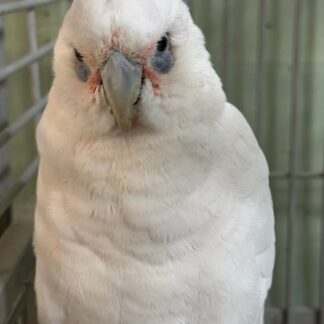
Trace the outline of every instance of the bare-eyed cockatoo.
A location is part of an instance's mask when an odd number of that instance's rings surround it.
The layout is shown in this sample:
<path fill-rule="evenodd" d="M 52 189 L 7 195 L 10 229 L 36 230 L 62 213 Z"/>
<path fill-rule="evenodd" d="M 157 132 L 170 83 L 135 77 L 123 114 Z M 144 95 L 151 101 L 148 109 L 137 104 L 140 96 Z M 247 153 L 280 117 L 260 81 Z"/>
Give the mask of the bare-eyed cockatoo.
<path fill-rule="evenodd" d="M 248 124 L 236 108 L 227 102 L 219 79 L 212 67 L 202 33 L 192 20 L 187 7 L 182 0 L 75 0 L 65 19 L 56 44 L 54 63 L 55 77 L 48 104 L 37 130 L 37 139 L 40 156 L 34 241 L 37 259 L 36 285 L 40 324 L 263 324 L 264 302 L 271 283 L 274 258 L 274 224 L 267 163 Z"/>

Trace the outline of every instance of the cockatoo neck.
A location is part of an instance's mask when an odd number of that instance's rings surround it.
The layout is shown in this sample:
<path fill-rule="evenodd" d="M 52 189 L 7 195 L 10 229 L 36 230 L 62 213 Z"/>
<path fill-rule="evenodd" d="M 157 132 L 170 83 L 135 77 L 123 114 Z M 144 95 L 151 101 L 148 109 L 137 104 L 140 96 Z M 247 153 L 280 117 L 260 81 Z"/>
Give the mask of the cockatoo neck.
<path fill-rule="evenodd" d="M 185 255 L 189 237 L 192 242 L 200 239 L 199 233 L 204 228 L 210 226 L 212 221 L 210 215 L 200 207 L 193 212 L 190 197 L 195 195 L 209 178 L 214 157 L 210 153 L 212 144 L 209 138 L 210 125 L 196 124 L 183 132 L 170 133 L 161 137 L 150 134 L 144 134 L 132 137 L 99 138 L 95 141 L 76 143 L 74 149 L 75 155 L 68 156 L 68 165 L 73 165 L 73 171 L 74 176 L 70 178 L 72 182 L 67 188 L 67 197 L 74 196 L 77 187 L 79 199 L 70 199 L 80 205 L 80 197 L 82 197 L 81 217 L 92 223 L 98 229 L 92 232 L 104 231 L 103 235 L 109 238 L 120 253 L 130 253 L 139 260 L 151 263 L 165 262 L 166 258 L 176 259 L 179 254 Z"/>

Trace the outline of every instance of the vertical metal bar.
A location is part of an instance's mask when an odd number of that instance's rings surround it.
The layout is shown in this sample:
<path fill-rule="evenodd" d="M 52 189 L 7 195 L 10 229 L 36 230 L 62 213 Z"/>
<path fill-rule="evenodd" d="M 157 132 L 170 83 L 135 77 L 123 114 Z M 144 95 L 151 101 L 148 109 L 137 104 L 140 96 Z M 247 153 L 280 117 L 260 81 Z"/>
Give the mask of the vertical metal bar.
<path fill-rule="evenodd" d="M 62 0 L 29 0 L 27 1 L 13 1 L 15 2 L 7 1 L 1 1 L 0 8 L 0 14 L 1 16 L 16 12 L 23 11 L 41 6 L 47 5 L 53 3 L 61 1 Z M 9 2 L 7 3 L 1 3 L 3 2 Z"/>
<path fill-rule="evenodd" d="M 21 319 L 22 324 L 28 324 L 28 302 L 26 302 L 25 306 L 22 312 Z"/>
<path fill-rule="evenodd" d="M 300 110 L 299 98 L 300 80 L 300 50 L 301 44 L 300 40 L 302 4 L 301 0 L 294 0 L 293 34 L 292 61 L 291 97 L 290 137 L 289 160 L 289 167 L 291 175 L 288 182 L 288 207 L 287 230 L 287 244 L 286 249 L 287 253 L 286 282 L 286 305 L 287 309 L 286 318 L 286 323 L 293 324 L 291 317 L 289 314 L 292 306 L 293 289 L 293 285 L 295 278 L 293 270 L 294 252 L 294 231 L 296 219 L 296 210 L 297 196 L 296 179 L 295 175 L 297 171 L 297 157 L 298 135 L 298 121 Z"/>
<path fill-rule="evenodd" d="M 28 35 L 29 40 L 30 52 L 33 53 L 37 52 L 38 48 L 37 36 L 36 21 L 36 17 L 35 12 L 34 10 L 30 10 L 27 15 Z M 41 98 L 41 88 L 40 81 L 39 64 L 40 63 L 36 62 L 30 66 L 31 70 L 32 90 L 33 102 L 35 103 L 39 101 Z"/>
<path fill-rule="evenodd" d="M 9 150 L 7 146 L 0 148 L 0 197 L 5 193 L 7 189 L 10 185 L 10 167 Z M 5 129 L 9 121 L 9 114 L 7 102 L 7 87 L 5 82 L 0 82 L 0 132 Z M 10 208 L 5 211 L 3 215 L 0 215 L 0 237 L 7 228 L 11 222 L 11 210 Z M 4 18 L 0 17 L 0 64 L 1 66 L 5 64 L 4 49 L 4 34 L 3 19 Z"/>
<path fill-rule="evenodd" d="M 320 261 L 320 324 L 324 324 L 324 178 L 322 181 L 322 198 L 321 219 L 321 247 L 320 252 L 321 250 Z M 324 171 L 324 154 L 323 155 L 323 173 Z M 324 153 L 324 149 L 323 152 Z"/>
<path fill-rule="evenodd" d="M 30 298 L 32 290 L 32 283 L 28 282 L 22 288 L 18 296 L 8 317 L 5 321 L 4 323 L 7 324 L 16 324 L 20 317 L 29 298 Z"/>
<path fill-rule="evenodd" d="M 263 123 L 265 110 L 264 109 L 264 92 L 263 87 L 264 89 L 265 67 L 264 62 L 265 52 L 264 48 L 265 44 L 265 24 L 267 5 L 267 0 L 259 0 L 259 17 L 257 25 L 257 64 L 256 69 L 257 67 L 256 80 L 256 101 L 255 124 L 255 130 L 257 138 L 260 139 L 261 135 L 261 131 L 263 128 Z"/>
<path fill-rule="evenodd" d="M 228 86 L 228 64 L 229 44 L 229 15 L 230 11 L 229 2 L 231 0 L 223 0 L 223 14 L 222 12 L 223 20 L 223 28 L 222 43 L 223 47 L 222 58 L 223 62 L 222 71 L 222 78 L 225 91 L 226 90 Z"/>

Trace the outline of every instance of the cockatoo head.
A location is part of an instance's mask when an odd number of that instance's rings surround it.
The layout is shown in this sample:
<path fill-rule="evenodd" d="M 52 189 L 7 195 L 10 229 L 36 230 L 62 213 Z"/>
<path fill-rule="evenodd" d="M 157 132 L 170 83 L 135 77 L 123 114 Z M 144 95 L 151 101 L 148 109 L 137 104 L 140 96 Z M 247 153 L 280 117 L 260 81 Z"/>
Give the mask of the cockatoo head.
<path fill-rule="evenodd" d="M 60 93 L 61 99 L 77 109 L 76 115 L 83 111 L 92 114 L 100 113 L 100 119 L 104 115 L 106 131 L 113 130 L 124 131 L 143 127 L 163 131 L 176 127 L 184 128 L 202 118 L 208 118 L 211 110 L 217 111 L 217 102 L 221 105 L 225 99 L 219 79 L 211 66 L 208 53 L 205 48 L 203 35 L 193 22 L 187 7 L 181 0 L 75 0 L 65 19 L 56 45 L 54 64 L 55 77 L 54 86 Z"/>

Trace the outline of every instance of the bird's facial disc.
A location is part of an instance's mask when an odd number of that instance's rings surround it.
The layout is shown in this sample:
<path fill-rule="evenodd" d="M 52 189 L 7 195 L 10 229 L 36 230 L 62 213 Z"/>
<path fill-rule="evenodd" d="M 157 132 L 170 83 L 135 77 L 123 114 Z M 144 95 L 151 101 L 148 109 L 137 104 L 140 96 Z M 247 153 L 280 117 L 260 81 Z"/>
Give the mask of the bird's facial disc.
<path fill-rule="evenodd" d="M 135 113 L 136 105 L 140 97 L 142 84 L 143 68 L 140 64 L 133 62 L 127 58 L 122 54 L 118 52 L 112 52 L 103 67 L 101 73 L 102 82 L 108 100 L 111 105 L 114 116 L 119 127 L 124 130 L 130 129 Z"/>

